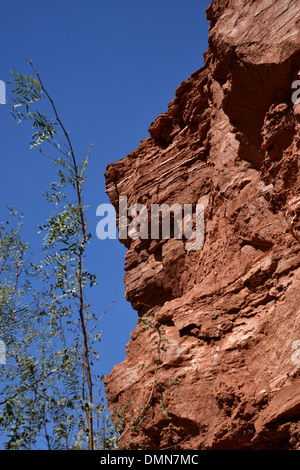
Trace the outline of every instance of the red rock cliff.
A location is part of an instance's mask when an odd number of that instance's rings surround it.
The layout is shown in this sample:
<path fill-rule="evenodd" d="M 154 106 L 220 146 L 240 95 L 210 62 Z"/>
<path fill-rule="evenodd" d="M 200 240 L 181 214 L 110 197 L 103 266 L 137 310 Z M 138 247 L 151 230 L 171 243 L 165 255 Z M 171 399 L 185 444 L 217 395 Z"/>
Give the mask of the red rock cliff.
<path fill-rule="evenodd" d="M 124 240 L 127 249 L 125 271 L 126 297 L 142 318 L 131 336 L 125 361 L 115 367 L 106 379 L 106 390 L 113 419 L 121 428 L 121 446 L 134 449 L 300 449 L 300 195 L 299 154 L 300 104 L 293 104 L 291 87 L 300 69 L 300 13 L 298 0 L 214 0 L 206 13 L 210 21 L 209 48 L 205 55 L 205 65 L 179 86 L 167 112 L 159 116 L 149 127 L 150 137 L 140 142 L 138 149 L 120 161 L 108 166 L 106 176 L 108 196 L 118 211 L 118 195 L 128 196 L 128 205 L 139 202 L 150 208 L 151 204 L 205 204 L 205 242 L 202 250 L 186 251 L 184 240 Z"/>

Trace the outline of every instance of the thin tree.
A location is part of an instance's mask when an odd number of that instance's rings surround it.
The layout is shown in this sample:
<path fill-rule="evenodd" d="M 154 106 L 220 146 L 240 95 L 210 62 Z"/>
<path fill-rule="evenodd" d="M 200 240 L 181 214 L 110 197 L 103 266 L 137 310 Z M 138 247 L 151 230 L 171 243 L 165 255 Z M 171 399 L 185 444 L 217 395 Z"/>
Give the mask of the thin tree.
<path fill-rule="evenodd" d="M 87 283 L 90 287 L 96 284 L 96 276 L 88 272 L 85 265 L 86 248 L 92 236 L 87 230 L 88 226 L 83 197 L 83 186 L 86 179 L 86 169 L 91 153 L 91 144 L 86 155 L 80 163 L 76 157 L 69 133 L 63 123 L 53 99 L 44 85 L 39 70 L 28 60 L 34 75 L 26 76 L 12 71 L 14 80 L 12 113 L 17 123 L 28 120 L 32 122 L 33 131 L 30 143 L 30 148 L 39 148 L 40 152 L 50 158 L 54 166 L 58 168 L 58 181 L 52 183 L 45 196 L 47 201 L 56 205 L 56 212 L 39 228 L 44 234 L 43 250 L 46 254 L 42 266 L 32 266 L 35 273 L 43 274 L 44 296 L 37 295 L 41 319 L 45 318 L 45 339 L 41 341 L 40 356 L 44 365 L 43 373 L 37 364 L 33 364 L 32 372 L 29 378 L 31 393 L 40 394 L 41 390 L 38 384 L 44 379 L 44 391 L 54 383 L 49 384 L 49 377 L 65 373 L 62 380 L 71 383 L 76 389 L 71 400 L 66 402 L 71 409 L 78 400 L 78 377 L 76 365 L 80 356 L 82 371 L 81 406 L 85 416 L 88 450 L 94 450 L 96 441 L 98 446 L 101 432 L 102 448 L 108 448 L 114 445 L 115 435 L 108 423 L 101 431 L 95 432 L 94 427 L 95 414 L 103 414 L 103 407 L 99 401 L 95 405 L 94 394 L 94 384 L 99 389 L 103 377 L 95 374 L 92 368 L 93 362 L 99 356 L 93 345 L 100 340 L 100 334 L 97 330 L 99 319 L 92 313 L 85 294 Z M 43 427 L 48 447 L 52 447 L 47 426 L 49 413 L 54 421 L 59 413 L 58 425 L 53 429 L 64 436 L 66 448 L 71 445 L 70 428 L 75 429 L 73 418 L 67 432 L 64 428 L 61 407 L 53 408 L 54 398 L 47 400 L 41 400 L 38 429 Z M 32 110 L 33 105 L 42 100 L 47 100 L 53 115 L 51 119 L 37 110 Z M 50 355 L 46 339 L 50 334 L 60 339 L 62 348 Z M 7 399 L 2 402 L 6 407 L 2 416 L 2 425 L 12 421 L 9 411 L 9 403 L 17 404 Z M 73 448 L 79 447 L 85 432 L 85 427 L 80 425 L 76 436 L 73 440 Z M 41 146 L 45 143 L 51 144 L 55 156 L 47 155 Z M 53 354 L 63 362 L 55 368 L 49 366 Z M 77 320 L 73 315 L 77 310 Z M 41 298 L 45 299 L 41 306 Z M 11 393 L 12 401 L 15 396 Z"/>

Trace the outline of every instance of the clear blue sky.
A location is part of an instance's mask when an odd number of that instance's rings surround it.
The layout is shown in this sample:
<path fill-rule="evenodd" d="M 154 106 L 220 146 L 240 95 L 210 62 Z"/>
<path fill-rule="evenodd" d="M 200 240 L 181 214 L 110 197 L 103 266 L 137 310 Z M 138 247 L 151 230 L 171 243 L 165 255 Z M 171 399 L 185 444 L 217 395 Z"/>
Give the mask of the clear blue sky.
<path fill-rule="evenodd" d="M 99 204 L 109 202 L 105 192 L 104 172 L 107 164 L 118 160 L 137 148 L 140 140 L 148 137 L 148 126 L 159 113 L 167 111 L 167 103 L 173 99 L 176 88 L 195 71 L 203 65 L 203 52 L 207 49 L 208 23 L 205 18 L 205 9 L 209 4 L 209 0 L 127 0 L 84 0 L 54 0 L 50 2 L 33 0 L 1 3 L 1 49 L 0 80 L 10 81 L 10 69 L 25 74 L 31 73 L 25 59 L 32 59 L 38 65 L 46 86 L 54 98 L 63 121 L 70 134 L 77 154 L 82 155 L 87 151 L 90 141 L 95 143 L 89 166 L 86 199 L 90 206 L 89 213 L 90 231 L 95 235 L 90 248 L 89 270 L 96 273 L 99 283 L 90 299 L 94 310 L 100 314 L 116 300 L 113 308 L 102 321 L 103 336 L 101 373 L 108 374 L 114 365 L 125 359 L 125 346 L 137 321 L 137 315 L 124 297 L 124 247 L 116 240 L 99 241 L 96 237 L 96 209 Z M 29 148 L 29 132 L 25 126 L 12 126 L 8 108 L 0 104 L 1 156 L 0 216 L 3 217 L 5 204 L 12 203 L 25 214 L 24 236 L 36 251 L 41 244 L 36 235 L 38 226 L 48 218 L 50 207 L 42 200 L 42 193 L 48 189 L 48 184 L 56 178 L 48 160 Z"/>

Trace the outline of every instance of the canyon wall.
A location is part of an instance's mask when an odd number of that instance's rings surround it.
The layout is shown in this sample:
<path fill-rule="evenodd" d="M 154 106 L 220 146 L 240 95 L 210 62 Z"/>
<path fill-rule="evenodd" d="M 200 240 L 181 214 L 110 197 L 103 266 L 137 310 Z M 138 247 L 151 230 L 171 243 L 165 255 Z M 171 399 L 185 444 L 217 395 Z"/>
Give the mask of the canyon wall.
<path fill-rule="evenodd" d="M 129 237 L 122 241 L 127 249 L 125 260 L 125 294 L 140 318 L 127 346 L 125 361 L 115 367 L 105 380 L 109 407 L 114 421 L 121 431 L 120 447 L 131 449 L 234 449 L 300 449 L 300 189 L 299 158 L 300 102 L 292 103 L 292 83 L 297 80 L 300 69 L 300 13 L 298 0 L 214 0 L 206 13 L 210 21 L 209 46 L 204 55 L 205 65 L 179 86 L 167 112 L 159 115 L 149 127 L 149 137 L 141 142 L 137 149 L 119 162 L 108 165 L 106 174 L 107 192 L 118 213 L 120 196 L 127 196 L 129 205 L 142 202 L 150 211 L 151 204 L 203 204 L 205 209 L 205 239 L 203 249 L 188 251 L 184 239 L 133 240 Z"/>

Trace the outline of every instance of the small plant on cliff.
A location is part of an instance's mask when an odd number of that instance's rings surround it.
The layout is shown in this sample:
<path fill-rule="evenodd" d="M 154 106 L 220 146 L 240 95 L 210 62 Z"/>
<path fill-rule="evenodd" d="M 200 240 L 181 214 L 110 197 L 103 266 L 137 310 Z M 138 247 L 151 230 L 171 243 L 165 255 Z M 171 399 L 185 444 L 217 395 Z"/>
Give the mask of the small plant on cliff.
<path fill-rule="evenodd" d="M 145 414 L 148 409 L 152 405 L 155 393 L 158 387 L 162 389 L 159 400 L 160 406 L 160 411 L 168 420 L 172 419 L 167 412 L 167 408 L 164 402 L 164 395 L 167 389 L 174 385 L 178 384 L 180 380 L 170 380 L 167 386 L 162 386 L 157 383 L 157 374 L 159 366 L 161 363 L 161 353 L 167 351 L 168 337 L 164 334 L 165 326 L 156 322 L 154 312 L 151 310 L 138 319 L 138 323 L 141 327 L 138 335 L 150 330 L 153 330 L 156 334 L 156 338 L 154 342 L 155 350 L 154 371 L 152 386 L 150 393 L 145 403 L 141 403 L 135 406 L 135 409 L 130 408 L 130 411 L 126 410 L 129 403 L 122 407 L 115 407 L 115 412 L 118 417 L 117 421 L 119 424 L 120 435 L 118 439 L 118 448 L 130 448 L 132 441 L 125 442 L 125 436 L 129 431 L 138 432 L 142 425 L 146 417 Z M 138 369 L 142 370 L 146 367 L 144 363 L 138 366 Z M 149 443 L 145 443 L 146 448 Z M 135 405 L 131 401 L 130 404 Z"/>
<path fill-rule="evenodd" d="M 153 322 L 154 314 L 151 310 L 144 315 L 138 319 L 138 324 L 139 324 L 143 325 L 141 332 L 147 331 L 147 330 L 156 328 Z"/>
<path fill-rule="evenodd" d="M 180 380 L 178 379 L 173 379 L 175 380 L 170 380 L 167 386 L 162 386 L 163 390 L 161 393 L 160 398 L 160 410 L 162 413 L 166 418 L 166 419 L 170 420 L 173 418 L 169 416 L 167 409 L 167 407 L 164 400 L 164 396 L 167 390 L 171 387 L 180 383 Z"/>

